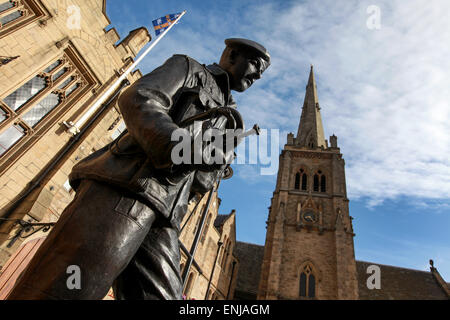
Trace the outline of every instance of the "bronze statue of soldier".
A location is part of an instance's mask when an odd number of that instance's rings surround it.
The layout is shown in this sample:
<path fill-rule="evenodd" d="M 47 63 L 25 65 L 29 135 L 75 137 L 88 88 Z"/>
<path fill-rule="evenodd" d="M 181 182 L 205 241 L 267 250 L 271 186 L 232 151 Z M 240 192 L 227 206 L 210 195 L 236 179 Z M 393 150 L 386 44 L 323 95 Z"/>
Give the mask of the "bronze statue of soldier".
<path fill-rule="evenodd" d="M 185 55 L 174 55 L 161 66 L 137 81 L 120 96 L 118 102 L 127 130 L 113 142 L 79 162 L 73 169 L 69 177 L 70 183 L 76 192 L 75 198 L 66 208 L 55 226 L 17 282 L 8 299 L 102 299 L 112 285 L 116 299 L 181 299 L 183 287 L 180 274 L 180 249 L 178 241 L 180 223 L 187 210 L 188 203 L 195 193 L 204 194 L 211 189 L 226 163 L 197 163 L 174 165 L 170 154 L 177 142 L 171 139 L 172 133 L 180 128 L 179 124 L 189 118 L 215 108 L 237 108 L 229 90 L 241 92 L 249 88 L 261 75 L 270 64 L 270 56 L 262 45 L 247 39 L 232 38 L 225 40 L 226 46 L 219 63 L 206 66 Z M 75 266 L 80 272 L 80 288 L 68 286 L 69 266 Z M 212 126 L 225 131 L 225 117 L 219 116 L 208 120 Z M 194 126 L 190 125 L 183 129 L 194 135 Z"/>

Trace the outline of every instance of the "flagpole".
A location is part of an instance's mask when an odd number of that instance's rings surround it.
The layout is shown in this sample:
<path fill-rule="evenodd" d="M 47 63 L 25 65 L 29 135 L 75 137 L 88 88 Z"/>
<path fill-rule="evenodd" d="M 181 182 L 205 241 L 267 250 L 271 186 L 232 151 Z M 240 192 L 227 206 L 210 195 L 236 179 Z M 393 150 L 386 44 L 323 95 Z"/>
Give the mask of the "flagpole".
<path fill-rule="evenodd" d="M 93 115 L 102 104 L 114 91 L 120 84 L 130 73 L 142 60 L 156 45 L 169 31 L 181 18 L 187 11 L 185 9 L 176 20 L 172 23 L 169 26 L 161 35 L 157 37 L 138 59 L 136 59 L 128 69 L 107 89 L 89 109 L 76 123 L 69 126 L 68 130 L 71 134 L 76 135 L 80 131 L 80 127 Z"/>

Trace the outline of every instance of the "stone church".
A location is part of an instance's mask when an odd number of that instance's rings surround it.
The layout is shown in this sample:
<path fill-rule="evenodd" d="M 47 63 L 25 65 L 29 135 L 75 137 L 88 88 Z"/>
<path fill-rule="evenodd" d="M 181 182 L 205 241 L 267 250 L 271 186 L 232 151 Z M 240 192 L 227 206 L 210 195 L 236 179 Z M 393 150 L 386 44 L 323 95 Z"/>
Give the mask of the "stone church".
<path fill-rule="evenodd" d="M 325 138 L 313 68 L 311 65 L 297 136 L 288 133 L 287 142 L 280 155 L 278 174 L 267 221 L 266 241 L 264 246 L 240 242 L 236 243 L 235 253 L 240 266 L 235 295 L 235 299 L 345 299 L 349 300 L 362 299 L 366 300 L 379 299 L 450 299 L 449 285 L 444 281 L 431 261 L 430 272 L 409 269 L 355 260 L 352 219 L 349 213 L 349 201 L 346 190 L 345 163 L 335 135 L 331 136 L 329 142 Z M 372 283 L 371 274 L 375 268 L 380 276 L 378 284 Z"/>

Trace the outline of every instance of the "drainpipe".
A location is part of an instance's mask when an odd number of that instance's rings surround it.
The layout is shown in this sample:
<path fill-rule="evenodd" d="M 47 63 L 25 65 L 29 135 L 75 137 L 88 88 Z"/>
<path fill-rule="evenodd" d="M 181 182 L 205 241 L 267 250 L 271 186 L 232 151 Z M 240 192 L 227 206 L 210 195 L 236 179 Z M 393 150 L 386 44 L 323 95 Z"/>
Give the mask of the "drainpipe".
<path fill-rule="evenodd" d="M 232 267 L 232 269 L 230 281 L 229 285 L 226 299 L 228 300 L 229 298 L 229 296 L 231 289 L 234 273 L 236 263 L 237 262 L 233 260 Z"/>
<path fill-rule="evenodd" d="M 224 242 L 218 241 L 218 247 L 215 259 L 213 266 L 213 267 L 210 278 L 208 284 L 208 285 L 205 296 L 205 300 L 207 300 L 208 295 L 211 284 L 213 277 L 217 261 L 219 255 L 220 249 Z"/>

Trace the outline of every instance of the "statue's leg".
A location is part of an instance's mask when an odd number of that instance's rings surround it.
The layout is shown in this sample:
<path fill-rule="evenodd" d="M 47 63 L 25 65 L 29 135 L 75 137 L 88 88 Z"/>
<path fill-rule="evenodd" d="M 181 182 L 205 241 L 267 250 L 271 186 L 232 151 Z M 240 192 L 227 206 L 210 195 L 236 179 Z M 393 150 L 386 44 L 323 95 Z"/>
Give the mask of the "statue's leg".
<path fill-rule="evenodd" d="M 157 218 L 146 238 L 131 261 L 117 279 L 113 287 L 116 300 L 181 300 L 183 287 L 180 274 L 180 249 L 178 239 L 178 232 L 170 226 L 166 225 L 162 225 L 158 222 L 165 223 L 163 219 Z"/>
<path fill-rule="evenodd" d="M 106 295 L 114 280 L 124 269 L 136 252 L 147 234 L 155 218 L 155 212 L 146 206 L 112 187 L 93 181 L 83 181 L 80 186 L 75 198 L 63 212 L 58 222 L 45 240 L 16 284 L 8 299 L 101 299 Z"/>

